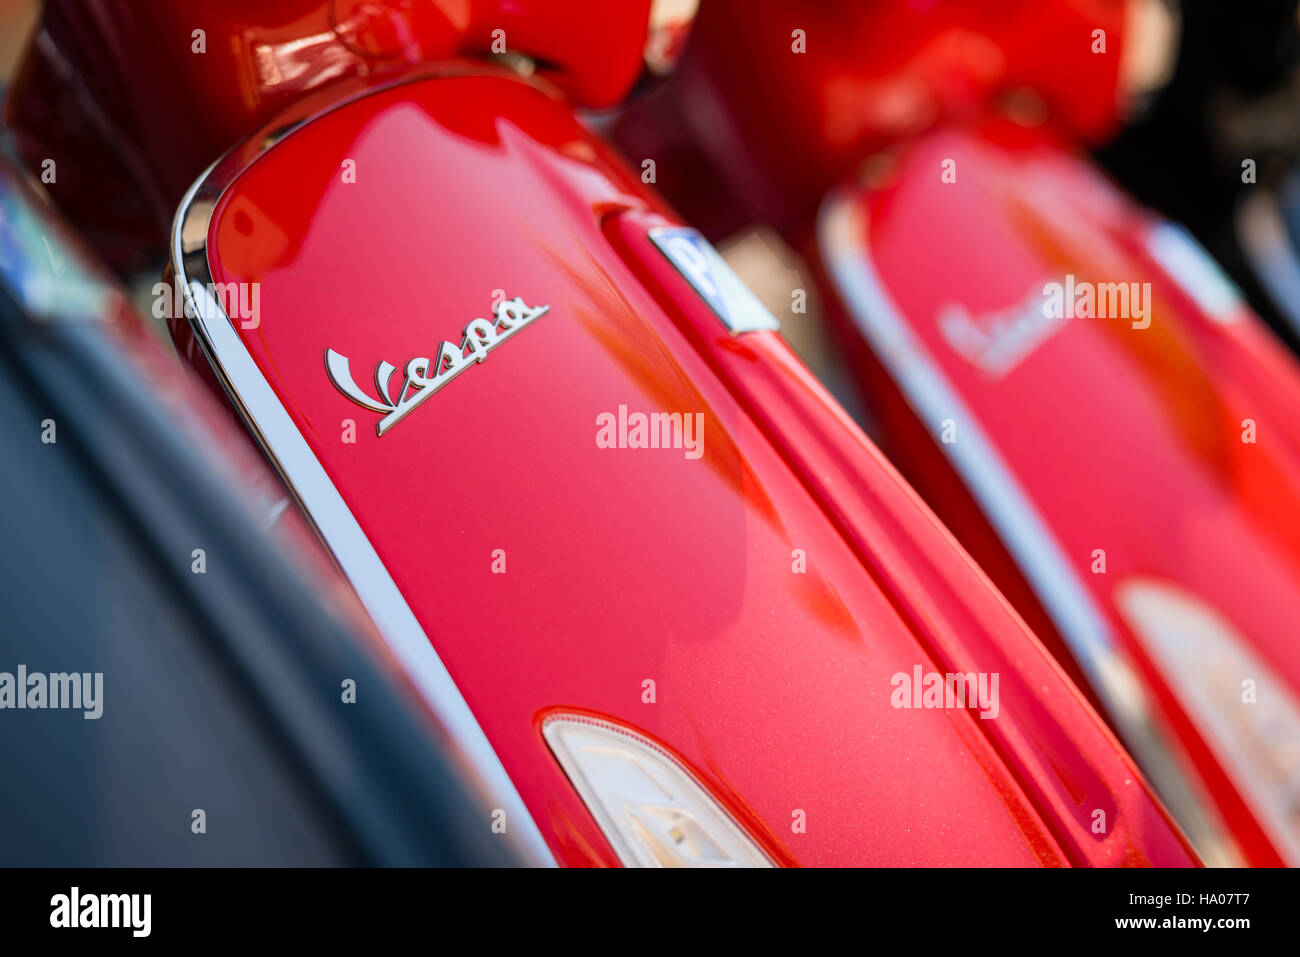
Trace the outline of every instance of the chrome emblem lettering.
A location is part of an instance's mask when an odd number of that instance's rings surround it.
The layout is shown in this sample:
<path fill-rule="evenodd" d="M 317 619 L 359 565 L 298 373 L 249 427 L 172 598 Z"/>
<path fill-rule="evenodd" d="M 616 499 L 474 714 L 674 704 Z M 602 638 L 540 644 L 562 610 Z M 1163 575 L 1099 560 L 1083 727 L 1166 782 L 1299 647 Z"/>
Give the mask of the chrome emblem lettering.
<path fill-rule="evenodd" d="M 475 318 L 466 325 L 459 345 L 446 341 L 442 342 L 435 362 L 425 357 L 412 358 L 406 363 L 402 387 L 396 399 L 391 396 L 391 379 L 396 367 L 383 360 L 377 365 L 374 378 L 378 398 L 371 397 L 354 382 L 349 366 L 349 359 L 331 349 L 326 350 L 326 368 L 330 380 L 341 393 L 356 404 L 383 415 L 377 426 L 377 435 L 382 436 L 415 408 L 476 362 L 481 363 L 494 348 L 548 311 L 550 306 L 530 307 L 517 297 L 494 306 L 494 320 Z"/>

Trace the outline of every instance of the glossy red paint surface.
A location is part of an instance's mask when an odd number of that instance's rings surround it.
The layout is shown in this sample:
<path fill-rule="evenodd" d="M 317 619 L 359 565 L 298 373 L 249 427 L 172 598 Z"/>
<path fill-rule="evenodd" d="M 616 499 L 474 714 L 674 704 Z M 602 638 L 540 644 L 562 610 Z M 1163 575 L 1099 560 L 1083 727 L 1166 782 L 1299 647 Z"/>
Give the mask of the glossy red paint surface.
<path fill-rule="evenodd" d="M 800 0 L 710 0 L 702 5 L 685 56 L 660 96 L 634 107 L 618 138 L 629 157 L 657 157 L 662 186 L 692 220 L 723 235 L 737 224 L 722 219 L 723 196 L 749 216 L 788 227 L 813 211 L 822 194 L 869 153 L 939 123 L 977 115 L 1023 90 L 1033 90 L 1031 107 L 1091 140 L 1114 131 L 1120 111 L 1119 75 L 1124 41 L 1124 0 L 974 0 L 805 3 Z M 1097 29 L 1105 34 L 1105 53 L 1092 52 Z M 699 164 L 712 168 L 712 175 L 700 175 Z"/>
<path fill-rule="evenodd" d="M 164 240 L 172 212 L 189 184 L 220 155 L 306 95 L 329 86 L 356 87 L 387 80 L 422 64 L 511 53 L 535 59 L 539 75 L 554 83 L 579 105 L 601 107 L 617 103 L 641 74 L 650 0 L 605 3 L 577 0 L 184 0 L 46 0 L 39 34 L 8 94 L 8 114 L 28 166 L 40 172 L 43 159 L 54 158 L 60 174 L 50 191 L 63 210 L 94 237 L 104 234 L 101 250 L 122 266 L 141 244 Z"/>
<path fill-rule="evenodd" d="M 794 864 L 1192 864 L 1192 856 L 1118 745 L 1035 640 L 918 499 L 770 333 L 731 337 L 644 237 L 667 214 L 574 118 L 568 105 L 513 77 L 468 76 L 409 83 L 342 106 L 294 133 L 253 164 L 222 197 L 211 224 L 209 258 L 216 281 L 261 282 L 261 324 L 241 337 L 357 517 L 436 647 L 561 862 L 610 865 L 615 857 L 541 739 L 539 720 L 556 707 L 603 715 L 638 729 L 675 752 L 777 861 Z M 490 308 L 496 290 L 551 309 L 378 438 L 373 414 L 346 400 L 326 378 L 325 349 L 347 354 L 361 382 L 377 362 L 430 354 Z M 891 708 L 891 675 L 924 670 L 1001 670 L 1000 716 L 983 721 L 970 711 Z M 598 414 L 628 409 L 704 414 L 704 455 L 695 461 L 676 449 L 599 449 L 595 440 Z M 1102 808 L 1113 825 L 1105 835 L 1090 832 L 1091 812 Z M 807 573 L 791 573 L 795 548 L 807 555 Z M 342 182 L 341 163 L 356 160 L 356 183 Z M 806 812 L 808 833 L 791 832 L 794 811 Z M 493 574 L 493 550 L 505 550 L 506 573 Z M 656 702 L 642 703 L 644 680 L 656 681 Z"/>
<path fill-rule="evenodd" d="M 979 129 L 939 131 L 897 151 L 892 168 L 851 200 L 858 237 L 869 246 L 869 262 L 922 347 L 983 429 L 1061 545 L 1070 564 L 1134 659 L 1191 767 L 1249 863 L 1274 865 L 1282 859 L 1244 795 L 1243 782 L 1207 744 L 1204 720 L 1123 615 L 1117 595 L 1125 584 L 1144 579 L 1179 588 L 1219 614 L 1295 696 L 1300 690 L 1300 663 L 1295 654 L 1295 627 L 1300 611 L 1300 369 L 1240 302 L 1210 312 L 1152 256 L 1153 222 L 1085 164 L 1042 135 L 996 124 Z M 1064 661 L 1070 654 L 1030 588 L 922 421 L 875 355 L 862 353 L 860 381 L 881 416 L 894 458 Z M 1076 318 L 1053 329 L 1003 372 L 990 372 L 943 331 L 941 318 L 959 308 L 986 330 L 996 315 L 1019 315 L 1044 302 L 1043 285 L 1069 275 L 1082 282 L 1151 282 L 1151 327 L 1136 330 L 1129 319 Z M 958 181 L 945 185 L 935 173 L 944 157 L 957 160 Z M 1230 670 L 1225 705 L 1232 711 L 1243 674 Z M 1245 420 L 1256 422 L 1258 442 L 1242 442 Z M 1105 549 L 1106 574 L 1094 574 L 1096 548 Z"/>

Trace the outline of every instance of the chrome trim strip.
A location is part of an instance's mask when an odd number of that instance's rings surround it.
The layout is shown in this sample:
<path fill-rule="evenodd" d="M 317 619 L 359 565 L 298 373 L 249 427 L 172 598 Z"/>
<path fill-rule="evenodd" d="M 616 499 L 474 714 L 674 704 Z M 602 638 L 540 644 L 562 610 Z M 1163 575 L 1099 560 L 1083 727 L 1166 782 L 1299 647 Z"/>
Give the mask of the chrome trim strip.
<path fill-rule="evenodd" d="M 1151 704 L 1133 664 L 1117 644 L 1109 624 L 1065 556 L 1058 541 L 977 420 L 908 324 L 873 267 L 865 223 L 855 223 L 853 193 L 843 191 L 829 194 L 818 213 L 817 238 L 823 261 L 853 320 L 933 438 L 941 434 L 943 419 L 953 419 L 960 431 L 958 442 L 939 444 L 1017 564 L 1070 649 L 1125 742 L 1205 862 L 1215 867 L 1242 864 L 1239 851 L 1207 802 L 1202 788 L 1179 767 L 1169 738 L 1156 723 Z"/>
<path fill-rule="evenodd" d="M 221 195 L 262 153 L 321 114 L 316 113 L 245 141 L 208 168 L 187 192 L 178 209 L 172 227 L 172 264 L 186 295 L 188 319 L 202 348 L 233 405 L 349 580 L 389 647 L 444 728 L 489 811 L 499 808 L 506 812 L 507 831 L 503 838 L 511 841 L 524 859 L 535 866 L 556 866 L 555 858 L 482 728 L 359 523 L 250 354 L 221 304 L 208 292 L 213 281 L 207 253 L 208 228 Z M 387 86 L 335 102 L 325 112 Z"/>
<path fill-rule="evenodd" d="M 1285 221 L 1279 208 L 1281 196 L 1261 187 L 1256 191 L 1249 191 L 1237 205 L 1234 216 L 1234 224 L 1238 240 L 1246 259 L 1278 312 L 1295 334 L 1300 335 L 1300 258 L 1288 235 Z"/>

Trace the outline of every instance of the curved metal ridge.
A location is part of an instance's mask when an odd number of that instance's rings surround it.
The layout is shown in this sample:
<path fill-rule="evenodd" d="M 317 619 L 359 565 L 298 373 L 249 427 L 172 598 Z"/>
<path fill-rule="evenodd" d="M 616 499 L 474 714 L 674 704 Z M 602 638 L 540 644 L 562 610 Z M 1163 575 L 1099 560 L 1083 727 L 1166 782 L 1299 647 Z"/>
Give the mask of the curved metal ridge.
<path fill-rule="evenodd" d="M 363 529 L 249 352 L 221 303 L 210 292 L 213 279 L 208 256 L 208 235 L 212 216 L 223 194 L 249 166 L 276 144 L 323 114 L 376 92 L 424 79 L 495 71 L 490 67 L 453 66 L 434 69 L 338 97 L 307 99 L 290 115 L 236 146 L 205 171 L 186 193 L 173 220 L 171 242 L 171 262 L 184 291 L 189 322 L 216 375 L 238 413 L 359 596 L 379 632 L 449 736 L 453 749 L 485 804 L 485 811 L 504 809 L 509 830 L 501 838 L 511 841 L 523 858 L 536 866 L 555 866 L 555 859 L 528 809 L 480 725 Z"/>

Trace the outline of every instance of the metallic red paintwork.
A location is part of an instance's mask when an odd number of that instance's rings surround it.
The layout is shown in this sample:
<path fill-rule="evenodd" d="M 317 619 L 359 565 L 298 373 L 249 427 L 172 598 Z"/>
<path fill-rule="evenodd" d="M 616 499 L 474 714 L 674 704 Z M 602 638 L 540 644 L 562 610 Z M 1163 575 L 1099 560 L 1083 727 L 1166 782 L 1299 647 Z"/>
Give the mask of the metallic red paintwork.
<path fill-rule="evenodd" d="M 491 74 L 422 80 L 371 94 L 319 117 L 264 154 L 222 196 L 211 224 L 209 261 L 216 281 L 261 282 L 261 324 L 240 336 L 357 517 L 427 632 L 562 863 L 614 864 L 613 854 L 540 737 L 539 721 L 554 708 L 604 715 L 638 729 L 674 751 L 776 861 L 793 864 L 1189 864 L 1196 860 L 1121 748 L 1019 619 L 906 484 L 770 332 L 731 337 L 644 234 L 672 217 L 575 119 L 567 104 L 520 78 Z M 379 438 L 372 414 L 346 400 L 325 377 L 325 349 L 347 354 L 362 381 L 376 362 L 427 354 L 489 309 L 496 291 L 551 309 Z M 930 671 L 999 671 L 1001 714 L 891 708 L 891 675 L 918 665 Z M 680 450 L 598 449 L 595 416 L 618 409 L 705 413 L 705 455 L 689 461 Z M 493 550 L 505 550 L 507 573 L 492 574 Z M 793 550 L 806 552 L 807 574 L 792 573 Z M 807 833 L 791 832 L 794 811 L 807 813 Z M 356 182 L 343 182 L 343 160 L 356 160 Z M 1092 832 L 1096 809 L 1106 811 L 1107 833 Z M 656 681 L 656 702 L 643 703 L 644 680 Z"/>
<path fill-rule="evenodd" d="M 1161 706 L 1160 718 L 1173 729 L 1247 862 L 1274 865 L 1282 860 L 1233 778 L 1211 750 L 1179 693 L 1125 622 L 1116 601 L 1117 587 L 1140 578 L 1173 584 L 1215 608 L 1296 694 L 1300 692 L 1300 667 L 1293 643 L 1300 602 L 1300 369 L 1241 303 L 1212 316 L 1151 256 L 1146 240 L 1154 223 L 1088 166 L 1041 133 L 994 123 L 975 130 L 939 130 L 896 152 L 893 168 L 852 200 L 861 236 L 869 238 L 871 264 L 911 329 L 994 443 L 1134 658 Z M 1135 329 L 1124 319 L 1075 319 L 1065 323 L 1002 376 L 989 375 L 966 358 L 940 332 L 939 317 L 957 303 L 977 318 L 1007 309 L 1067 274 L 1092 282 L 1149 281 L 1153 287 L 1151 328 Z M 893 457 L 1064 661 L 1069 653 L 1011 559 L 918 418 L 876 358 L 861 351 L 859 382 L 872 398 Z M 944 158 L 957 161 L 958 181 L 944 184 L 935 173 Z M 1107 573 L 1093 574 L 1095 548 L 1106 549 Z M 1258 443 L 1242 443 L 1244 421 L 1256 422 Z"/>

